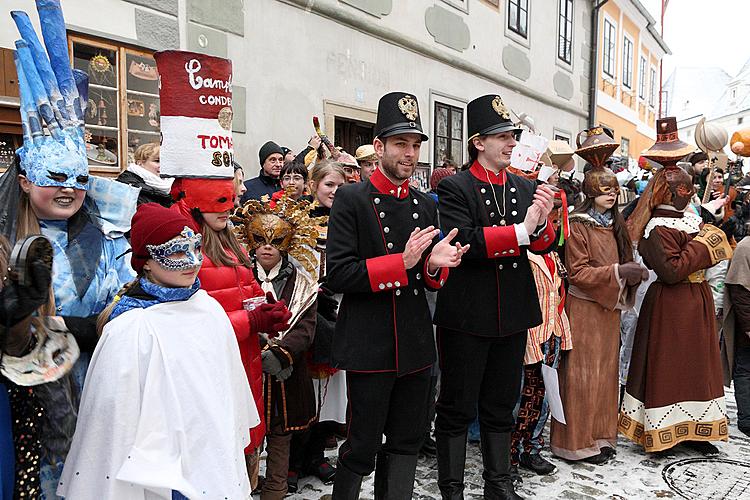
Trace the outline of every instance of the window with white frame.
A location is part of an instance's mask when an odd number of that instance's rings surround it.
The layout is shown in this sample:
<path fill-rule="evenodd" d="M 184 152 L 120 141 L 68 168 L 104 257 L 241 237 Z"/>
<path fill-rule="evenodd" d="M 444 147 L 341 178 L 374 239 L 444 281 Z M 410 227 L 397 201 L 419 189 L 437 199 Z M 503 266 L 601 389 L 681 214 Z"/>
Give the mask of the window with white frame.
<path fill-rule="evenodd" d="M 645 57 L 641 56 L 639 62 L 638 74 L 639 82 L 639 87 L 638 94 L 639 98 L 644 99 L 646 98 L 646 90 L 647 68 L 647 62 Z"/>
<path fill-rule="evenodd" d="M 622 72 L 623 70 L 622 78 L 623 86 L 628 89 L 632 89 L 633 71 L 633 42 L 629 37 L 625 36 L 623 38 L 623 57 Z"/>
<path fill-rule="evenodd" d="M 441 166 L 446 159 L 453 161 L 455 165 L 461 165 L 463 162 L 464 143 L 463 138 L 463 119 L 464 109 L 444 103 L 435 101 L 434 110 L 435 114 L 434 129 L 434 151 L 433 157 L 435 166 Z"/>
<path fill-rule="evenodd" d="M 621 156 L 628 157 L 629 157 L 630 147 L 630 142 L 629 138 L 621 137 L 620 144 L 620 148 Z"/>
<path fill-rule="evenodd" d="M 567 132 L 562 131 L 555 129 L 553 135 L 554 140 L 559 140 L 567 142 L 569 144 L 571 144 L 571 135 Z"/>
<path fill-rule="evenodd" d="M 612 78 L 615 78 L 616 58 L 616 29 L 613 23 L 612 24 L 606 17 L 604 20 L 603 56 L 603 60 L 602 62 L 604 74 Z"/>
<path fill-rule="evenodd" d="M 524 38 L 528 38 L 528 0 L 508 0 L 508 28 L 515 33 Z"/>
<path fill-rule="evenodd" d="M 573 0 L 559 0 L 558 36 L 558 58 L 568 64 L 571 64 L 572 60 L 573 12 Z"/>
<path fill-rule="evenodd" d="M 653 107 L 655 105 L 656 101 L 657 84 L 656 79 L 656 69 L 652 66 L 650 69 L 649 95 L 649 105 Z"/>

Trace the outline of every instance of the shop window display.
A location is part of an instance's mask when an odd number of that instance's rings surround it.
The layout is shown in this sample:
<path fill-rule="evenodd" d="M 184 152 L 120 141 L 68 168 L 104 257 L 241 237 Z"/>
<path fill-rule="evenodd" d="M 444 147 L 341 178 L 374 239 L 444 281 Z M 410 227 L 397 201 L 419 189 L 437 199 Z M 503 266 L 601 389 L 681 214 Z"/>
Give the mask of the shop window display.
<path fill-rule="evenodd" d="M 74 68 L 85 71 L 90 77 L 88 106 L 85 119 L 87 151 L 90 167 L 95 171 L 117 173 L 133 160 L 133 153 L 138 146 L 150 142 L 160 142 L 158 76 L 155 63 L 151 53 L 137 50 L 129 47 L 70 34 L 69 43 Z"/>

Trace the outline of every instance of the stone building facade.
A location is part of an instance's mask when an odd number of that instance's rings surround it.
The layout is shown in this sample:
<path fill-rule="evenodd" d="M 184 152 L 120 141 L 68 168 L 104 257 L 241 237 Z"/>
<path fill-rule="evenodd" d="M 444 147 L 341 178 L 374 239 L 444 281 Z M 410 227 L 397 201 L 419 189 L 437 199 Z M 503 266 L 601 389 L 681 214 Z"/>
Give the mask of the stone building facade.
<path fill-rule="evenodd" d="M 158 138 L 158 127 L 152 126 L 159 109 L 149 54 L 158 49 L 181 48 L 233 59 L 235 153 L 250 178 L 258 172 L 257 150 L 268 139 L 300 151 L 313 133 L 312 116 L 319 116 L 328 135 L 349 150 L 371 139 L 378 97 L 394 89 L 412 92 L 419 99 L 422 123 L 431 140 L 421 148 L 420 164 L 440 164 L 446 156 L 459 162 L 466 161 L 466 102 L 484 93 L 498 93 L 513 111 L 533 116 L 538 131 L 547 137 L 574 140 L 575 134 L 587 124 L 588 108 L 591 2 L 587 0 L 408 0 L 62 0 L 75 66 L 96 72 L 90 103 L 98 112 L 88 120 L 92 135 L 92 164 L 105 173 L 120 170 L 135 145 Z M 27 10 L 36 23 L 33 0 L 5 0 L 6 14 L 0 17 L 0 47 L 5 48 L 0 103 L 0 133 L 5 140 L 14 132 L 13 113 L 17 113 L 11 50 L 17 33 L 7 12 L 13 9 Z"/>

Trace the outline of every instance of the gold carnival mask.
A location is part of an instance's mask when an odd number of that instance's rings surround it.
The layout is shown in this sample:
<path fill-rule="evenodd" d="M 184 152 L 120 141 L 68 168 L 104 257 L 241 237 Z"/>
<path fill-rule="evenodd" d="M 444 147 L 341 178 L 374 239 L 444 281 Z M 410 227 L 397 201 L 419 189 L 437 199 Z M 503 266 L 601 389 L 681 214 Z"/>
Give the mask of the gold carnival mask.
<path fill-rule="evenodd" d="M 236 210 L 231 219 L 234 224 L 234 234 L 248 250 L 254 250 L 265 245 L 270 245 L 296 259 L 313 277 L 317 280 L 318 258 L 314 251 L 319 233 L 317 226 L 325 224 L 328 217 L 310 217 L 309 213 L 312 207 L 309 201 L 296 201 L 290 197 L 295 187 L 289 186 L 279 200 L 269 201 L 266 196 L 261 200 L 250 200 Z"/>

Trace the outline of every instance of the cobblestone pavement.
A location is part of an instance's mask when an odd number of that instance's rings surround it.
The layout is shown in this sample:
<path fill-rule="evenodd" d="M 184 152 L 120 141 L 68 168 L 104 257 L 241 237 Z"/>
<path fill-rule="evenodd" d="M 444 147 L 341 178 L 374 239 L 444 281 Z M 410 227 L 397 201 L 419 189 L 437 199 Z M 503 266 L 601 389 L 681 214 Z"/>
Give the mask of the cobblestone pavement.
<path fill-rule="evenodd" d="M 728 442 L 716 443 L 721 453 L 718 458 L 705 458 L 680 446 L 666 452 L 648 455 L 625 438 L 619 438 L 616 458 L 601 467 L 584 463 L 571 463 L 552 458 L 559 470 L 551 476 L 539 476 L 522 469 L 523 485 L 516 491 L 525 498 L 582 500 L 599 499 L 621 500 L 658 498 L 719 499 L 750 499 L 750 439 L 736 428 L 736 406 L 733 392 L 728 391 L 726 396 L 730 423 L 730 438 Z M 414 495 L 416 499 L 440 499 L 437 484 L 437 466 L 434 458 L 420 457 Z M 481 456 L 478 445 L 469 445 L 467 452 L 465 499 L 482 499 Z M 331 492 L 331 486 L 325 486 L 315 478 L 300 478 L 299 492 L 286 498 L 292 500 L 318 500 Z M 363 481 L 361 499 L 373 499 L 373 475 Z M 335 449 L 328 452 L 331 463 L 335 463 Z M 549 453 L 543 453 L 549 459 Z"/>

